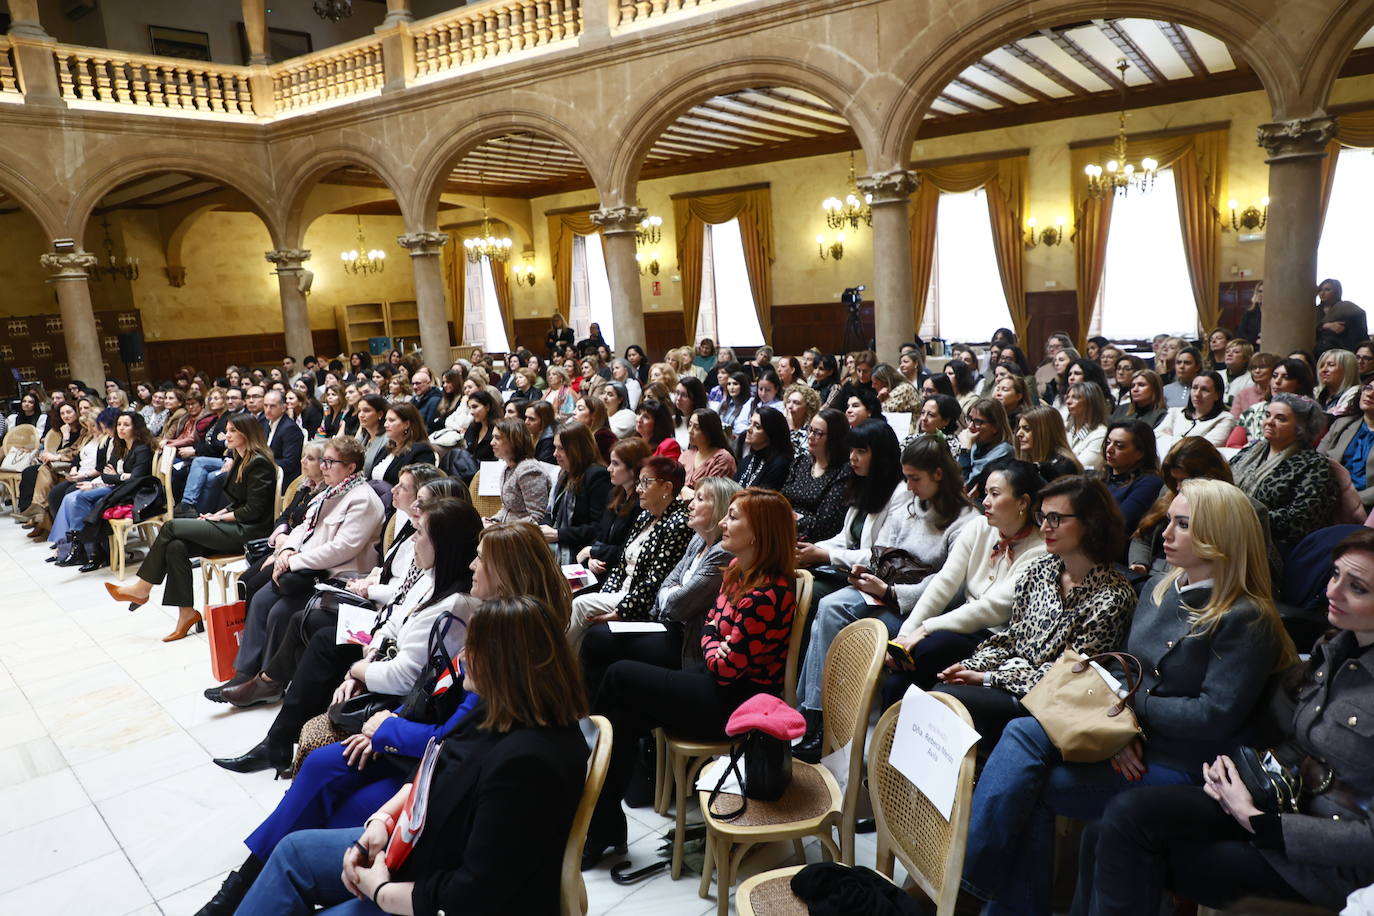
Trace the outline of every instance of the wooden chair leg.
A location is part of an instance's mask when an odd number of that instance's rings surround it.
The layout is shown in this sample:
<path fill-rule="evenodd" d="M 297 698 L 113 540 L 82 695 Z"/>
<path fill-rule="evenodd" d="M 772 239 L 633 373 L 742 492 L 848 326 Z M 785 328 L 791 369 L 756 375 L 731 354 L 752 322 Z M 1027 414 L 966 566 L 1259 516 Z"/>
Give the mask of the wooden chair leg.
<path fill-rule="evenodd" d="M 717 889 L 717 916 L 729 916 L 730 900 L 730 893 L 733 886 L 737 861 L 742 860 L 745 849 L 738 850 L 738 860 L 734 859 L 735 854 L 730 839 L 721 836 L 716 853 Z"/>
<path fill-rule="evenodd" d="M 710 885 L 714 862 L 714 845 L 717 839 L 708 826 L 708 830 L 705 843 L 702 873 L 699 885 L 699 898 L 710 899 Z"/>
<path fill-rule="evenodd" d="M 654 733 L 655 743 L 655 792 L 654 811 L 661 816 L 666 816 L 672 795 L 673 787 L 668 783 L 671 776 L 671 766 L 668 757 L 668 748 L 662 729 L 655 729 Z"/>
<path fill-rule="evenodd" d="M 671 875 L 672 880 L 678 880 L 681 876 L 685 842 L 686 814 L 688 806 L 688 792 L 691 786 L 689 776 L 691 768 L 690 762 L 684 755 L 674 754 L 671 763 L 675 810 L 675 822 L 673 840 Z"/>
<path fill-rule="evenodd" d="M 802 840 L 800 838 L 793 840 L 793 849 L 797 860 L 797 864 L 806 864 L 806 859 L 805 848 Z"/>

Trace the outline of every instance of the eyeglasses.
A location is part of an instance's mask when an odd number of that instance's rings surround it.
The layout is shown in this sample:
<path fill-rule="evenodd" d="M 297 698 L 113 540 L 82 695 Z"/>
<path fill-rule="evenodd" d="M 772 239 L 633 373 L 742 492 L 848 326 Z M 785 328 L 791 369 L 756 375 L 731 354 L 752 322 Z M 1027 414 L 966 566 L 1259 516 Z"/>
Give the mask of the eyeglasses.
<path fill-rule="evenodd" d="M 640 477 L 638 480 L 636 485 L 638 490 L 646 490 L 649 486 L 662 481 L 658 478 L 648 477 Z"/>
<path fill-rule="evenodd" d="M 1374 354 L 1369 355 L 1356 355 L 1357 362 L 1374 362 Z"/>
<path fill-rule="evenodd" d="M 327 469 L 343 462 L 338 459 L 324 458 L 319 458 L 319 464 L 322 469 Z"/>
<path fill-rule="evenodd" d="M 1045 513 L 1038 510 L 1033 513 L 1033 517 L 1037 525 L 1047 527 L 1051 530 L 1057 530 L 1061 525 L 1063 520 L 1067 518 L 1077 518 L 1078 516 L 1074 514 L 1063 514 L 1055 512 Z"/>
<path fill-rule="evenodd" d="M 970 428 L 983 426 L 989 424 L 989 420 L 982 418 L 970 416 L 967 421 Z"/>
<path fill-rule="evenodd" d="M 813 428 L 809 428 L 807 431 L 807 435 L 809 439 L 817 439 L 822 438 L 826 435 L 826 431 Z"/>

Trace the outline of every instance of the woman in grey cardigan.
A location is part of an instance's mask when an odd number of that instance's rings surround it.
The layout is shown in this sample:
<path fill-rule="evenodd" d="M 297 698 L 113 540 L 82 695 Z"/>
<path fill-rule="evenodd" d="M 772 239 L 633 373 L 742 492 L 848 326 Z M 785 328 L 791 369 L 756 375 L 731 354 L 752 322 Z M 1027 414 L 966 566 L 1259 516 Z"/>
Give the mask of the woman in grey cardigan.
<path fill-rule="evenodd" d="M 649 617 L 664 628 L 658 632 L 634 633 L 613 633 L 605 623 L 589 627 L 582 644 L 581 656 L 590 696 L 596 698 L 604 672 L 615 660 L 632 659 L 674 670 L 701 661 L 701 629 L 706 614 L 714 604 L 720 589 L 724 571 L 733 557 L 720 545 L 720 525 L 734 496 L 742 488 L 735 481 L 720 476 L 701 479 L 689 505 L 686 525 L 693 533 L 682 558 L 663 581 Z"/>
<path fill-rule="evenodd" d="M 534 456 L 534 443 L 523 421 L 511 418 L 504 418 L 496 423 L 491 442 L 493 454 L 505 464 L 502 474 L 501 507 L 493 516 L 485 520 L 487 524 L 526 522 L 536 525 L 542 524 L 547 517 L 551 479 Z"/>
<path fill-rule="evenodd" d="M 1374 883 L 1374 766 L 1374 602 L 1374 530 L 1361 528 L 1337 544 L 1328 592 L 1330 631 L 1318 641 L 1309 659 L 1279 691 L 1273 709 L 1283 726 L 1276 745 L 1265 739 L 1253 742 L 1259 747 L 1272 747 L 1281 763 L 1302 773 L 1302 788 L 1296 812 L 1261 813 L 1227 755 L 1201 767 L 1202 787 L 1153 788 L 1123 795 L 1109 804 L 1101 820 L 1084 835 L 1075 914 L 1157 914 L 1163 888 L 1203 905 L 1222 909 L 1245 896 L 1309 902 L 1337 911 L 1353 891 Z"/>
<path fill-rule="evenodd" d="M 1270 598 L 1268 565 L 1258 520 L 1245 495 L 1231 483 L 1190 478 L 1170 506 L 1164 547 L 1174 572 L 1146 587 L 1137 607 L 1125 648 L 1141 661 L 1145 672 L 1133 706 L 1145 740 L 1138 738 L 1111 759 L 1095 764 L 1065 763 L 1038 720 L 1028 716 L 1011 721 L 991 754 L 975 789 L 963 879 L 965 889 L 989 903 L 985 913 L 1052 914 L 1055 815 L 1094 819 L 1118 793 L 1144 785 L 1197 785 L 1203 764 L 1247 739 L 1247 727 L 1269 675 L 1291 665 L 1297 657 Z"/>

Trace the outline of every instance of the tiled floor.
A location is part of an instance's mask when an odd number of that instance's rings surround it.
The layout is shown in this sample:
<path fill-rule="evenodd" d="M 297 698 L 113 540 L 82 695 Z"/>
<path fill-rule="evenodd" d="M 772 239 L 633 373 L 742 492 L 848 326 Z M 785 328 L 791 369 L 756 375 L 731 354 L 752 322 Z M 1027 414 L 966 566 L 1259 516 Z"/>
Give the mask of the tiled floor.
<path fill-rule="evenodd" d="M 81 574 L 44 563 L 46 547 L 33 545 L 8 518 L 0 518 L 0 810 L 0 914 L 193 914 L 213 893 L 225 873 L 245 857 L 242 840 L 275 805 L 285 788 L 268 774 L 236 775 L 213 766 L 210 758 L 244 752 L 261 738 L 275 713 L 271 707 L 239 711 L 206 701 L 200 693 L 211 681 L 204 635 L 165 645 L 158 640 L 171 629 L 176 613 L 153 602 L 132 614 L 104 593 L 105 574 Z M 674 883 L 665 873 L 626 888 L 613 883 L 605 866 L 586 875 L 591 913 L 621 916 L 715 913 L 715 901 L 699 898 L 695 874 Z M 656 859 L 661 836 L 672 823 L 647 809 L 631 810 L 631 859 L 637 868 Z M 745 862 L 745 874 L 787 862 L 790 846 L 762 848 Z M 873 838 L 862 835 L 858 845 L 859 863 L 873 865 Z M 813 845 L 808 858 L 820 859 Z"/>

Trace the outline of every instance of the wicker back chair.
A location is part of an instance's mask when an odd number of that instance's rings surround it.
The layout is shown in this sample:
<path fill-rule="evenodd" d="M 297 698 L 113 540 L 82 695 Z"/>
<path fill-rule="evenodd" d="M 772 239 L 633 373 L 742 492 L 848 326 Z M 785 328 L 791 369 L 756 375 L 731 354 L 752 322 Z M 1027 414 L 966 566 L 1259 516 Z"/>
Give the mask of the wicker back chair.
<path fill-rule="evenodd" d="M 564 850 L 561 873 L 560 916 L 585 916 L 588 911 L 588 899 L 585 884 L 581 875 L 581 858 L 591 818 L 608 770 L 613 733 L 611 724 L 605 717 L 594 715 L 589 718 L 597 731 L 597 740 L 590 757 L 583 791 Z"/>

